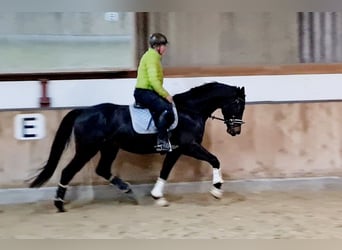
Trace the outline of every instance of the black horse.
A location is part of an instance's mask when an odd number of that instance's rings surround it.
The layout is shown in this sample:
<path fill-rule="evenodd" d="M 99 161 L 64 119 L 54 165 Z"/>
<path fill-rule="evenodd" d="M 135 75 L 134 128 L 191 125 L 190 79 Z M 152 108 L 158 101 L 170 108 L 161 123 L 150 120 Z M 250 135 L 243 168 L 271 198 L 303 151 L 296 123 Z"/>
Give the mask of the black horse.
<path fill-rule="evenodd" d="M 107 103 L 83 108 L 73 109 L 63 118 L 54 138 L 47 163 L 30 184 L 30 188 L 42 186 L 53 174 L 73 131 L 75 142 L 75 155 L 62 172 L 55 199 L 55 205 L 60 212 L 64 212 L 64 198 L 67 186 L 77 172 L 100 150 L 101 156 L 96 171 L 98 175 L 104 178 L 124 192 L 131 192 L 130 185 L 111 173 L 111 167 L 119 149 L 138 154 L 144 154 L 157 153 L 155 149 L 156 134 L 139 134 L 134 131 L 128 105 L 119 105 Z M 213 167 L 213 185 L 210 191 L 214 197 L 221 198 L 222 194 L 221 186 L 223 182 L 221 174 L 219 160 L 204 148 L 201 144 L 204 133 L 206 121 L 211 115 L 216 109 L 221 109 L 224 118 L 216 118 L 225 122 L 229 134 L 233 136 L 241 133 L 242 118 L 245 107 L 245 89 L 238 87 L 216 82 L 211 82 L 193 88 L 186 92 L 177 94 L 173 97 L 178 113 L 178 125 L 171 133 L 170 140 L 172 144 L 177 146 L 173 151 L 166 153 L 160 175 L 151 192 L 152 197 L 155 198 L 157 204 L 164 206 L 168 204 L 163 195 L 164 186 L 174 165 L 182 154 L 207 162 Z"/>

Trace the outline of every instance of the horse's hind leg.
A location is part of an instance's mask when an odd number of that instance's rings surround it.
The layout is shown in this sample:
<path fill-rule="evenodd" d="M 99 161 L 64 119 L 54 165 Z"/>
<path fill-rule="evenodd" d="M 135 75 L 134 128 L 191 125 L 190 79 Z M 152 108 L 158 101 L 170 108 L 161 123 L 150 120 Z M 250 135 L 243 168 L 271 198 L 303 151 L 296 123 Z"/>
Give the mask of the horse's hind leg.
<path fill-rule="evenodd" d="M 119 148 L 111 144 L 107 143 L 100 149 L 101 155 L 98 166 L 97 165 L 96 172 L 97 174 L 107 180 L 113 185 L 117 187 L 121 192 L 127 193 L 131 191 L 130 185 L 129 184 L 118 177 L 117 176 L 113 176 L 111 172 L 111 167 L 114 160 L 119 150 Z"/>
<path fill-rule="evenodd" d="M 54 203 L 59 212 L 65 212 L 64 205 L 64 199 L 67 188 L 67 186 L 77 172 L 79 172 L 88 161 L 97 153 L 98 149 L 95 147 L 87 147 L 89 148 L 84 148 L 82 149 L 78 148 L 76 149 L 76 153 L 72 160 L 69 163 L 63 170 L 61 175 L 60 182 L 57 189 Z"/>

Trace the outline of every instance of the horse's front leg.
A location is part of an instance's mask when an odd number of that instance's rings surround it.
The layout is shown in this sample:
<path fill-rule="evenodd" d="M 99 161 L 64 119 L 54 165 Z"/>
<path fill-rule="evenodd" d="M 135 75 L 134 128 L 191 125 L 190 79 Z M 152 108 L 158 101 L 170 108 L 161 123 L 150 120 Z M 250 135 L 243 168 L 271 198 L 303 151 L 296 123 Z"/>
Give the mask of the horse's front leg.
<path fill-rule="evenodd" d="M 179 158 L 181 154 L 180 150 L 175 150 L 171 152 L 166 154 L 160 174 L 160 175 L 151 191 L 151 195 L 155 200 L 155 204 L 159 206 L 167 206 L 170 204 L 164 196 L 164 188 L 170 173 L 174 165 Z"/>
<path fill-rule="evenodd" d="M 221 170 L 220 168 L 213 168 L 213 185 L 211 189 L 210 188 L 210 192 L 215 198 L 219 199 L 222 198 L 223 194 L 222 187 L 223 182 L 224 182 L 222 177 Z"/>
<path fill-rule="evenodd" d="M 185 155 L 193 157 L 199 160 L 205 161 L 209 163 L 212 166 L 213 170 L 212 181 L 213 185 L 210 190 L 210 192 L 214 197 L 218 199 L 222 198 L 223 194 L 222 188 L 223 180 L 220 167 L 220 163 L 216 156 L 215 156 L 206 150 L 202 145 L 195 143 L 196 144 L 191 144 L 191 146 L 185 151 L 184 152 Z"/>

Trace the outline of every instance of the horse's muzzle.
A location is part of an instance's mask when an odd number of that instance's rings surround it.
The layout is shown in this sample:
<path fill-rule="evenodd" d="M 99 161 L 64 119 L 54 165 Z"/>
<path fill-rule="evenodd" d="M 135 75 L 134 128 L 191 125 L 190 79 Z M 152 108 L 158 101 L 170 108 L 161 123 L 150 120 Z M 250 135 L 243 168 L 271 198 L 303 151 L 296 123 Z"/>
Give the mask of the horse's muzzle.
<path fill-rule="evenodd" d="M 228 126 L 227 129 L 227 134 L 228 132 L 231 136 L 235 136 L 240 134 L 241 132 L 241 126 Z"/>
<path fill-rule="evenodd" d="M 245 123 L 244 121 L 240 119 L 232 118 L 225 122 L 227 126 L 227 131 L 231 136 L 235 136 L 240 134 L 241 132 L 241 126 Z"/>

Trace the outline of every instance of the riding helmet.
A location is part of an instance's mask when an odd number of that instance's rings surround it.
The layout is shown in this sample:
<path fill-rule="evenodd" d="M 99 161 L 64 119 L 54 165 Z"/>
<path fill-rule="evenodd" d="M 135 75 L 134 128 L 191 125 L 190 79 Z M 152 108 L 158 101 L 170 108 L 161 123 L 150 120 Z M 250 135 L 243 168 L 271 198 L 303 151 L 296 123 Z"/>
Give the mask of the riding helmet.
<path fill-rule="evenodd" d="M 153 33 L 149 38 L 149 43 L 151 48 L 154 48 L 156 46 L 164 45 L 168 44 L 168 40 L 167 40 L 166 36 L 160 33 Z"/>

